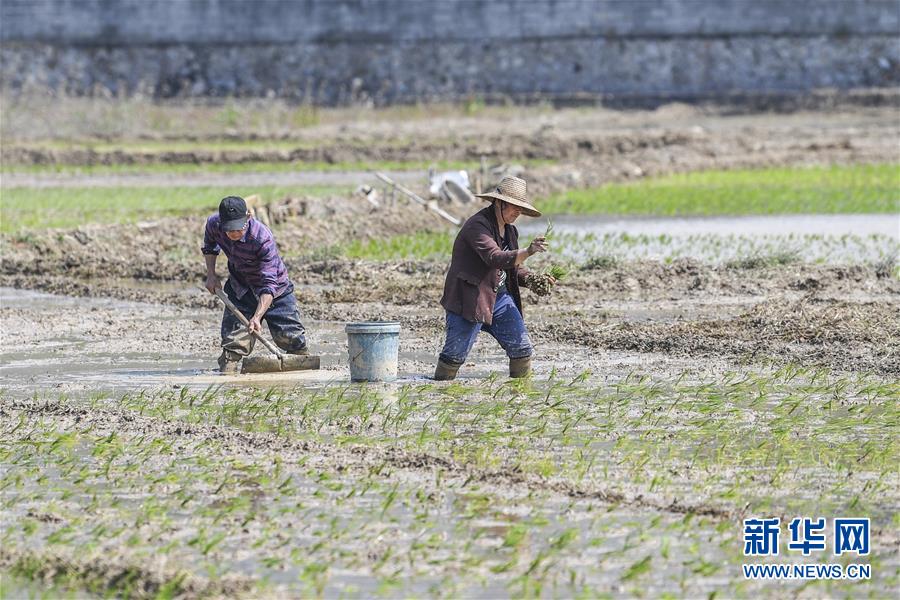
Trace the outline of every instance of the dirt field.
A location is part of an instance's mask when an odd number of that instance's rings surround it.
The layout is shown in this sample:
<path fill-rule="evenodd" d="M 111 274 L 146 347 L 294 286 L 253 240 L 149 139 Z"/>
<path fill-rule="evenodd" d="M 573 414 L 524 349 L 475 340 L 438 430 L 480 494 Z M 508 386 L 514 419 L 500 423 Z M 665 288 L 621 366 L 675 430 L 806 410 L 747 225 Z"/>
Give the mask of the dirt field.
<path fill-rule="evenodd" d="M 898 445 L 900 382 L 900 288 L 895 259 L 817 263 L 802 256 L 784 264 L 677 259 L 582 262 L 547 299 L 524 293 L 525 317 L 536 349 L 533 381 L 508 381 L 503 351 L 483 335 L 456 383 L 429 381 L 442 340 L 443 314 L 438 306 L 447 260 L 364 261 L 330 255 L 325 245 L 448 228 L 430 213 L 400 203 L 376 210 L 358 197 L 296 199 L 294 213 L 272 226 L 298 294 L 312 349 L 323 356 L 321 373 L 224 378 L 214 372 L 221 309 L 202 287 L 201 215 L 119 225 L 89 224 L 74 230 L 31 231 L 1 238 L 2 472 L 4 524 L 0 561 L 10 594 L 70 589 L 148 597 L 423 596 L 707 596 L 886 597 L 900 576 Z M 122 164 L 307 160 L 553 159 L 525 173 L 534 195 L 679 171 L 715 168 L 896 162 L 899 127 L 894 108 L 877 107 L 808 113 L 730 115 L 710 109 L 670 106 L 652 112 L 566 111 L 384 123 L 365 120 L 306 128 L 296 150 L 162 152 L 42 148 L 31 140 L 3 142 L 3 164 Z M 863 516 L 872 518 L 872 555 L 869 581 L 751 582 L 741 576 L 741 519 L 772 515 L 786 523 L 796 516 Z M 348 385 L 344 323 L 371 319 L 401 322 L 400 379 L 395 385 Z M 13 185 L 131 185 L 128 174 L 73 176 L 19 171 Z M 235 180 L 234 175 L 202 174 L 187 179 L 200 186 Z M 479 207 L 447 204 L 446 209 L 463 217 Z M 784 562 L 837 562 L 792 554 Z"/>
<path fill-rule="evenodd" d="M 257 131 L 249 127 L 194 137 L 169 133 L 162 135 L 139 129 L 120 142 L 104 140 L 59 143 L 49 131 L 47 140 L 33 140 L 33 131 L 22 131 L 9 124 L 0 157 L 5 165 L 113 165 L 233 163 L 267 161 L 319 161 L 330 163 L 369 161 L 471 160 L 506 161 L 542 159 L 558 163 L 533 169 L 528 173 L 531 193 L 540 196 L 555 191 L 668 173 L 719 168 L 859 163 L 893 161 L 897 156 L 895 140 L 900 132 L 894 97 L 888 96 L 885 105 L 782 114 L 764 113 L 735 114 L 733 109 L 670 104 L 653 111 L 615 111 L 599 109 L 537 110 L 511 108 L 485 115 L 383 120 L 374 115 L 339 123 L 310 126 L 299 130 L 268 128 Z M 234 181 L 229 175 L 196 178 L 197 186 Z M 83 111 L 57 122 L 58 132 L 72 128 Z M 35 185 L 48 179 L 13 177 L 14 184 Z M 180 142 L 197 148 L 173 152 L 166 148 Z M 248 145 L 248 149 L 230 148 L 226 145 Z M 103 185 L 117 183 L 104 176 Z M 306 181 L 300 172 L 295 183 Z M 159 176 L 167 182 L 172 176 Z"/>

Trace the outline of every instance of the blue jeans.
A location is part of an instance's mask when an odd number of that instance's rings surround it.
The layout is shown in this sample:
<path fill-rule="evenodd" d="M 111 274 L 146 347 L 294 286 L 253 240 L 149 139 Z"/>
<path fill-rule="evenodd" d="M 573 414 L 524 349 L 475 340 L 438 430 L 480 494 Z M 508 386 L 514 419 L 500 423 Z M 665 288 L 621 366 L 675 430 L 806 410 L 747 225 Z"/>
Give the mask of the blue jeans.
<path fill-rule="evenodd" d="M 305 329 L 301 321 L 292 286 L 284 294 L 274 299 L 270 307 L 263 317 L 277 346 L 287 353 L 294 353 L 306 348 Z M 229 360 L 238 360 L 252 352 L 256 339 L 239 320 L 226 308 L 224 312 L 221 329 L 222 347 Z M 248 320 L 252 317 L 256 310 L 258 303 L 257 299 L 252 292 L 248 291 L 239 299 L 227 281 L 223 289 L 229 298 Z"/>
<path fill-rule="evenodd" d="M 466 320 L 462 316 L 448 311 L 446 315 L 446 340 L 439 358 L 445 363 L 457 365 L 463 364 L 475 341 L 479 331 L 485 331 L 495 338 L 511 359 L 525 358 L 531 356 L 533 348 L 526 330 L 523 318 L 509 293 L 501 293 L 496 300 L 491 324 L 477 323 Z"/>

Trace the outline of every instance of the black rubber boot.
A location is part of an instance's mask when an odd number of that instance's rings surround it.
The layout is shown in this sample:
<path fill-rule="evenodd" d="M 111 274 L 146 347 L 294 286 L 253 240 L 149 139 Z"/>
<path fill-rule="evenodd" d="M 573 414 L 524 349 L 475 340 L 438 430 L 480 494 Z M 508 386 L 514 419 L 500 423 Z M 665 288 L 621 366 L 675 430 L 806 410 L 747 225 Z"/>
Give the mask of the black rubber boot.
<path fill-rule="evenodd" d="M 434 376 L 434 380 L 439 381 L 454 380 L 461 365 L 454 365 L 439 359 L 436 368 Z"/>
<path fill-rule="evenodd" d="M 220 372 L 225 375 L 236 375 L 240 373 L 240 362 L 241 358 L 240 355 L 223 351 L 217 360 Z"/>
<path fill-rule="evenodd" d="M 528 376 L 531 372 L 531 357 L 523 357 L 525 358 L 509 359 L 509 376 L 512 378 L 519 378 Z"/>

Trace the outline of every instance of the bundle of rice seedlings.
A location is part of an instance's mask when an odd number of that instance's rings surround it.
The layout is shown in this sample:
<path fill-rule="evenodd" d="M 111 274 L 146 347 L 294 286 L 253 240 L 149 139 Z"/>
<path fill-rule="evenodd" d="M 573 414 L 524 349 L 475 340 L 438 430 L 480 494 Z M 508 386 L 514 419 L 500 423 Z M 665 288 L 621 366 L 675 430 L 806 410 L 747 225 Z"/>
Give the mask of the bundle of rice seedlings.
<path fill-rule="evenodd" d="M 560 265 L 551 265 L 538 273 L 531 273 L 526 280 L 526 286 L 533 292 L 540 296 L 544 296 L 548 295 L 552 289 L 554 280 L 558 283 L 568 275 L 568 270 L 564 267 Z"/>
<path fill-rule="evenodd" d="M 560 282 L 566 278 L 568 274 L 568 269 L 562 266 L 563 265 L 553 264 L 546 268 L 543 272 L 543 274 L 548 275 L 555 279 L 558 282 Z"/>

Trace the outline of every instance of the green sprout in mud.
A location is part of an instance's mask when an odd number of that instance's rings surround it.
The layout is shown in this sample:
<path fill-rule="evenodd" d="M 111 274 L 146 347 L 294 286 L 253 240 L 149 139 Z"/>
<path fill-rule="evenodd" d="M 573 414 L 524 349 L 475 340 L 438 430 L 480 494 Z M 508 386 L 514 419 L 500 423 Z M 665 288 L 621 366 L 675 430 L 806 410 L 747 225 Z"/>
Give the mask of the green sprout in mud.
<path fill-rule="evenodd" d="M 619 268 L 631 261 L 650 260 L 668 265 L 680 260 L 692 259 L 715 266 L 727 266 L 734 269 L 749 270 L 790 265 L 800 260 L 809 263 L 843 264 L 849 261 L 869 265 L 882 277 L 891 275 L 897 266 L 895 258 L 900 251 L 900 246 L 895 237 L 881 234 L 871 235 L 824 236 L 811 234 L 799 235 L 744 235 L 711 233 L 679 236 L 606 232 L 602 234 L 553 232 L 553 253 L 556 258 L 572 264 L 585 271 Z M 335 250 L 343 257 L 379 261 L 411 260 L 444 261 L 451 250 L 453 239 L 452 233 L 443 231 L 413 233 L 367 240 L 354 240 Z"/>
<path fill-rule="evenodd" d="M 897 165 L 891 164 L 803 168 L 782 168 L 682 173 L 628 183 L 606 185 L 589 189 L 571 190 L 542 200 L 542 211 L 548 214 L 570 213 L 583 214 L 676 215 L 731 215 L 789 213 L 801 214 L 818 213 L 888 213 L 896 209 L 893 205 L 898 191 Z"/>
<path fill-rule="evenodd" d="M 543 237 L 548 243 L 554 236 L 554 228 L 552 220 L 548 219 L 547 225 L 544 233 Z"/>
<path fill-rule="evenodd" d="M 551 276 L 558 282 L 563 281 L 567 276 L 569 272 L 566 268 L 561 265 L 553 264 L 546 268 L 543 272 L 547 275 Z"/>
<path fill-rule="evenodd" d="M 845 376 L 794 364 L 772 369 L 734 371 L 711 379 L 691 370 L 665 377 L 636 371 L 620 377 L 599 377 L 586 372 L 519 381 L 496 377 L 471 385 L 334 386 L 317 389 L 166 390 L 91 400 L 88 405 L 66 399 L 7 400 L 1 447 L 4 513 L 3 546 L 18 557 L 35 548 L 41 557 L 48 543 L 64 550 L 87 538 L 98 554 L 112 548 L 163 555 L 203 577 L 207 589 L 216 590 L 237 549 L 256 558 L 247 588 L 265 584 L 272 593 L 336 595 L 346 569 L 392 595 L 411 594 L 410 582 L 420 577 L 447 580 L 463 594 L 483 588 L 495 594 L 576 596 L 621 585 L 666 587 L 694 595 L 741 560 L 733 524 L 740 514 L 865 511 L 878 527 L 889 528 L 896 519 L 885 499 L 895 494 L 898 447 L 893 433 L 900 422 L 898 383 L 873 376 Z M 621 576 L 612 582 L 583 567 L 583 558 Z M 867 582 L 874 596 L 888 588 L 886 580 Z M 286 592 L 271 575 L 290 572 Z M 90 507 L 91 519 L 79 518 L 71 506 Z M 631 533 L 623 540 L 609 529 L 615 523 Z M 700 550 L 713 539 L 713 553 Z"/>

